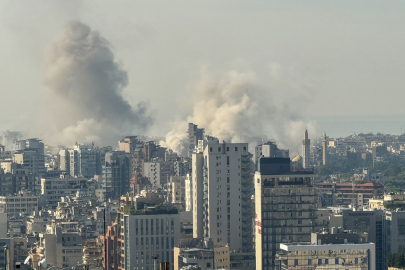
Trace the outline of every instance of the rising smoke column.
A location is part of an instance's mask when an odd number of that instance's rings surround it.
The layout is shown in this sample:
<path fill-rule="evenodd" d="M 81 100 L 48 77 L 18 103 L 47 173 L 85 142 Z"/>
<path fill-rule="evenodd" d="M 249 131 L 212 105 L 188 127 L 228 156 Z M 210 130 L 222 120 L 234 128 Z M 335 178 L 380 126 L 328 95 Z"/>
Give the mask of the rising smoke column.
<path fill-rule="evenodd" d="M 256 145 L 258 137 L 266 137 L 275 140 L 279 146 L 289 148 L 292 153 L 300 151 L 301 138 L 306 127 L 311 130 L 315 131 L 315 123 L 301 120 L 302 106 L 304 98 L 292 93 L 287 103 L 281 102 L 275 103 L 271 95 L 272 91 L 288 91 L 288 87 L 284 86 L 280 89 L 269 89 L 259 85 L 253 73 L 241 73 L 234 71 L 229 72 L 218 78 L 203 70 L 200 81 L 196 84 L 191 115 L 184 122 L 176 122 L 172 130 L 166 135 L 166 140 L 162 144 L 185 156 L 187 150 L 185 146 L 187 123 L 191 122 L 205 129 L 205 133 L 228 142 L 248 142 Z"/>
<path fill-rule="evenodd" d="M 52 44 L 48 52 L 45 76 L 45 83 L 50 92 L 50 96 L 53 104 L 51 113 L 54 117 L 51 124 L 57 138 L 52 141 L 69 144 L 75 141 L 86 142 L 96 141 L 97 143 L 108 144 L 112 142 L 124 133 L 139 133 L 145 130 L 152 122 L 146 103 L 142 102 L 133 107 L 123 98 L 122 91 L 128 84 L 127 74 L 116 61 L 109 42 L 97 32 L 90 29 L 90 27 L 80 22 L 72 22 L 65 28 L 61 34 Z"/>

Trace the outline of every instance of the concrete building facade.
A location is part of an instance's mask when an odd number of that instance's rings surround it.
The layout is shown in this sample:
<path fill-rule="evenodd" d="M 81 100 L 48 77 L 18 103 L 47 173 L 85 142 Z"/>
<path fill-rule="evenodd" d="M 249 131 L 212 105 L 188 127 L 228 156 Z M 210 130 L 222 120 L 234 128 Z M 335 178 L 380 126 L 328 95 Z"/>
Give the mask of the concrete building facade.
<path fill-rule="evenodd" d="M 248 143 L 219 143 L 218 139 L 208 136 L 203 140 L 199 141 L 198 149 L 193 153 L 192 160 L 192 166 L 193 232 L 194 238 L 204 239 L 209 238 L 213 240 L 215 245 L 222 246 L 229 245 L 231 250 L 243 250 L 249 251 L 252 247 L 252 221 L 251 198 L 253 194 L 253 185 L 251 177 L 251 159 L 252 155 L 248 153 Z"/>
<path fill-rule="evenodd" d="M 287 270 L 292 269 L 296 270 L 335 269 L 333 270 L 339 269 L 372 270 L 376 270 L 375 263 L 376 253 L 375 246 L 372 242 L 368 244 L 334 244 L 330 245 L 302 244 L 280 244 L 280 248 L 281 252 L 277 255 L 277 265 L 276 269 L 281 270 Z"/>
<path fill-rule="evenodd" d="M 166 262 L 170 262 L 170 269 L 174 269 L 173 265 L 174 259 L 173 249 L 180 238 L 180 216 L 176 210 L 153 209 L 149 207 L 149 210 L 143 211 L 129 211 L 128 214 L 123 213 L 119 213 L 123 233 L 121 233 L 121 260 L 119 265 L 122 269 L 129 270 L 153 269 L 155 256 L 158 263 Z"/>
<path fill-rule="evenodd" d="M 258 170 L 255 174 L 255 236 L 256 270 L 273 270 L 276 266 L 276 258 L 277 246 L 281 243 L 296 242 L 309 242 L 311 233 L 314 232 L 316 203 L 314 181 L 314 175 L 312 170 L 308 170 L 290 172 L 290 158 L 260 158 Z"/>
<path fill-rule="evenodd" d="M 39 200 L 37 196 L 32 196 L 30 193 L 24 192 L 20 193 L 15 196 L 0 196 L 0 213 L 6 213 L 11 216 L 15 215 L 19 215 L 20 213 L 24 213 L 31 214 L 34 212 L 38 212 L 38 200 Z"/>
<path fill-rule="evenodd" d="M 60 178 L 41 178 L 41 198 L 46 205 L 51 208 L 55 209 L 60 201 L 61 201 L 61 197 L 70 196 L 74 196 L 78 190 L 85 189 L 87 188 L 87 184 L 88 180 L 82 177 L 73 177 L 69 175 L 61 175 Z"/>

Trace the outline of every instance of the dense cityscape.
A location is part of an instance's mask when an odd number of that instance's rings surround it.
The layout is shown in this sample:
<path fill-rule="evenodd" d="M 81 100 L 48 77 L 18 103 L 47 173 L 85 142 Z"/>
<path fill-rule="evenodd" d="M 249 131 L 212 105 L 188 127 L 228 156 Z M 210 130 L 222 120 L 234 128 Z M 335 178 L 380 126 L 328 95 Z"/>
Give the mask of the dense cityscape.
<path fill-rule="evenodd" d="M 136 136 L 125 136 L 114 146 L 97 147 L 93 144 L 77 144 L 70 147 L 45 145 L 39 138 L 22 139 L 19 132 L 4 132 L 2 136 L 0 182 L 0 241 L 5 253 L 0 258 L 0 264 L 9 269 L 26 268 L 131 269 L 226 269 L 313 269 L 320 267 L 339 269 L 384 269 L 402 264 L 405 250 L 405 195 L 401 189 L 405 183 L 402 179 L 404 159 L 405 137 L 386 134 L 361 134 L 340 138 L 330 138 L 326 135 L 311 140 L 307 130 L 303 131 L 302 154 L 290 159 L 289 149 L 280 149 L 274 141 L 260 142 L 251 149 L 247 143 L 228 143 L 206 134 L 204 129 L 190 122 L 183 132 L 187 135 L 187 154 L 182 156 L 152 140 Z"/>
<path fill-rule="evenodd" d="M 405 165 L 404 92 L 405 1 L 324 1 L 320 0 L 302 1 L 182 1 L 178 0 L 130 1 L 33 0 L 27 1 L 1 0 L 0 8 L 0 270 L 378 270 L 405 270 Z"/>

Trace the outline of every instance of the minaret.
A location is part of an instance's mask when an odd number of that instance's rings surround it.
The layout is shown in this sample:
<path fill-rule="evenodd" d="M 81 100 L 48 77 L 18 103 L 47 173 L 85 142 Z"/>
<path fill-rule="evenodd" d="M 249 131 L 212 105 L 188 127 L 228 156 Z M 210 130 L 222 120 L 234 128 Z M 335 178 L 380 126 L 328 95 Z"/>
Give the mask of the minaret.
<path fill-rule="evenodd" d="M 328 150 L 327 149 L 327 142 L 328 142 L 327 140 L 326 133 L 324 133 L 323 138 L 322 144 L 323 146 L 323 165 L 326 165 L 327 163 Z"/>
<path fill-rule="evenodd" d="M 310 139 L 308 139 L 308 132 L 306 128 L 304 138 L 302 141 L 303 147 L 303 168 L 309 168 L 310 166 Z"/>

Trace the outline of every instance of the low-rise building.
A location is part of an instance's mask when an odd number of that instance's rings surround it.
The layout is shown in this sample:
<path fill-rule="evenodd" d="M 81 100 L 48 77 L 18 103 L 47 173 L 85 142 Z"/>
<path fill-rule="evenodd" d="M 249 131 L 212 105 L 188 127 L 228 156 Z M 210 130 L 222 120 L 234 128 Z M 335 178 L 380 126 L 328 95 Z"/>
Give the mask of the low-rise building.
<path fill-rule="evenodd" d="M 276 269 L 281 270 L 293 269 L 296 270 L 304 269 L 308 270 L 313 269 L 339 269 L 374 270 L 376 269 L 375 262 L 375 246 L 372 242 L 367 244 L 331 244 L 327 245 L 305 244 L 280 244 L 280 250 L 276 260 Z"/>
<path fill-rule="evenodd" d="M 38 202 L 39 198 L 36 196 L 32 196 L 31 193 L 27 192 L 20 192 L 20 193 L 14 196 L 0 196 L 0 213 L 6 213 L 9 215 L 18 215 L 22 213 L 27 213 L 31 214 L 34 212 L 38 212 Z"/>
<path fill-rule="evenodd" d="M 195 239 L 183 239 L 179 241 L 174 249 L 174 270 L 185 269 L 230 269 L 231 258 L 229 246 L 214 246 L 214 242 L 210 241 L 205 242 L 199 239 L 193 238 Z"/>
<path fill-rule="evenodd" d="M 361 207 L 364 205 L 368 205 L 369 200 L 378 197 L 382 197 L 384 194 L 384 185 L 380 183 L 366 183 L 362 184 L 342 183 L 329 183 L 324 182 L 320 183 L 316 183 L 315 185 L 318 192 L 331 192 L 335 197 L 333 201 L 337 205 L 351 205 L 355 201 L 356 204 Z M 324 205 L 327 206 L 333 206 L 331 205 Z"/>
<path fill-rule="evenodd" d="M 73 177 L 67 174 L 63 174 L 58 178 L 41 178 L 41 195 L 43 203 L 47 206 L 51 208 L 55 209 L 60 201 L 61 201 L 61 197 L 70 196 L 75 196 L 77 191 L 80 190 L 87 189 L 87 184 L 88 180 L 83 177 Z"/>
<path fill-rule="evenodd" d="M 40 243 L 37 249 L 37 253 L 40 255 L 41 259 L 46 258 L 47 264 L 53 266 L 61 268 L 70 268 L 82 263 L 83 255 L 83 244 L 81 235 L 79 232 L 70 230 L 62 230 L 62 228 L 55 225 L 51 227 L 50 226 L 48 232 L 40 234 Z"/>

